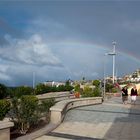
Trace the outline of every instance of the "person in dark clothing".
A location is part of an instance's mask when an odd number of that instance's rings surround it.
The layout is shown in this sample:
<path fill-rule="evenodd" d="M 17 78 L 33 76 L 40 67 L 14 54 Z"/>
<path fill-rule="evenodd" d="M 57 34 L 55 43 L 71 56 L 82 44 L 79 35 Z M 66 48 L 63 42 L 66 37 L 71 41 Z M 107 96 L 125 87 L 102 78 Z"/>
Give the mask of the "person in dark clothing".
<path fill-rule="evenodd" d="M 136 101 L 136 97 L 138 96 L 137 90 L 135 85 L 131 90 L 131 103 L 134 103 L 134 105 Z"/>
<path fill-rule="evenodd" d="M 123 104 L 127 104 L 128 98 L 128 91 L 126 86 L 122 88 L 122 100 Z"/>

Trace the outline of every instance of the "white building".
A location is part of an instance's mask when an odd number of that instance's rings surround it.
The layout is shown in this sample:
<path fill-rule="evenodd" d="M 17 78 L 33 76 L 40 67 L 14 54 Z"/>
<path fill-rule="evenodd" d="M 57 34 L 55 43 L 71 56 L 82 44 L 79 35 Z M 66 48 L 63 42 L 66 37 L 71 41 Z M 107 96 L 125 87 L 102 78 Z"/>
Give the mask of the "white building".
<path fill-rule="evenodd" d="M 65 82 L 61 82 L 51 81 L 47 81 L 43 83 L 46 85 L 51 86 L 56 86 L 57 87 L 61 85 L 65 85 Z"/>

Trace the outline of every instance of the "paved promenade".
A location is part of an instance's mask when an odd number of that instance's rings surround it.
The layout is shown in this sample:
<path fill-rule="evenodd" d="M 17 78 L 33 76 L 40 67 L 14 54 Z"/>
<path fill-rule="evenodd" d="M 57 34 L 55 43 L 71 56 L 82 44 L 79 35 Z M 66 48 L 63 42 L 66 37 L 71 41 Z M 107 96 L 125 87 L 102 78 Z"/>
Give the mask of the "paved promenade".
<path fill-rule="evenodd" d="M 67 114 L 62 124 L 50 133 L 36 139 L 37 140 L 103 140 L 101 139 L 110 140 L 140 140 L 140 97 L 136 99 L 138 99 L 136 103 L 136 105 L 132 105 L 129 103 L 126 105 L 122 104 L 121 99 L 120 97 L 114 97 L 105 102 L 101 105 L 97 105 L 81 107 L 70 110 Z"/>

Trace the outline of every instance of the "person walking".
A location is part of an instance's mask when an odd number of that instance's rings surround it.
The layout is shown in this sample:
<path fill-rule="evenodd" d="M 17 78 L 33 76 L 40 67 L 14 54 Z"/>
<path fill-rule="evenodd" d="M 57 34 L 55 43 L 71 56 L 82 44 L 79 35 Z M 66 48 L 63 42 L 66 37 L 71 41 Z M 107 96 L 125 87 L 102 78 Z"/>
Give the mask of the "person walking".
<path fill-rule="evenodd" d="M 135 106 L 136 100 L 136 99 L 138 95 L 137 90 L 135 85 L 131 90 L 131 105 L 133 102 Z"/>
<path fill-rule="evenodd" d="M 126 86 L 122 88 L 122 100 L 123 104 L 127 104 L 128 98 L 128 93 L 127 86 Z"/>

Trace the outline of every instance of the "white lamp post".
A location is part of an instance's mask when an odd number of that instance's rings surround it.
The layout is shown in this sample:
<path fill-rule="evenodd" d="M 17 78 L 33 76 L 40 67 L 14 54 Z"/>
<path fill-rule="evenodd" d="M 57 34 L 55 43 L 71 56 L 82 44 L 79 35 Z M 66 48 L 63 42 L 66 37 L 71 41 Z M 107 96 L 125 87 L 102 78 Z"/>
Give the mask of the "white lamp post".
<path fill-rule="evenodd" d="M 34 90 L 35 86 L 35 72 L 33 72 L 33 82 L 32 80 L 33 84 L 32 82 L 33 86 L 32 84 Z"/>
<path fill-rule="evenodd" d="M 105 71 L 105 62 L 106 58 L 104 58 L 104 68 L 103 67 L 104 74 L 103 72 L 104 80 L 103 82 L 104 84 L 103 88 L 104 86 L 103 91 L 103 101 L 105 98 L 105 94 L 106 90 L 105 92 L 106 88 L 106 81 L 105 76 L 106 78 Z M 106 52 L 104 56 L 105 57 L 107 55 Z"/>
<path fill-rule="evenodd" d="M 113 52 L 108 53 L 108 55 L 114 56 L 113 57 L 113 76 L 112 74 L 113 81 L 113 85 L 114 83 L 115 75 L 114 77 L 115 71 L 115 59 L 116 51 L 115 53 L 116 42 L 112 42 L 113 46 Z"/>

